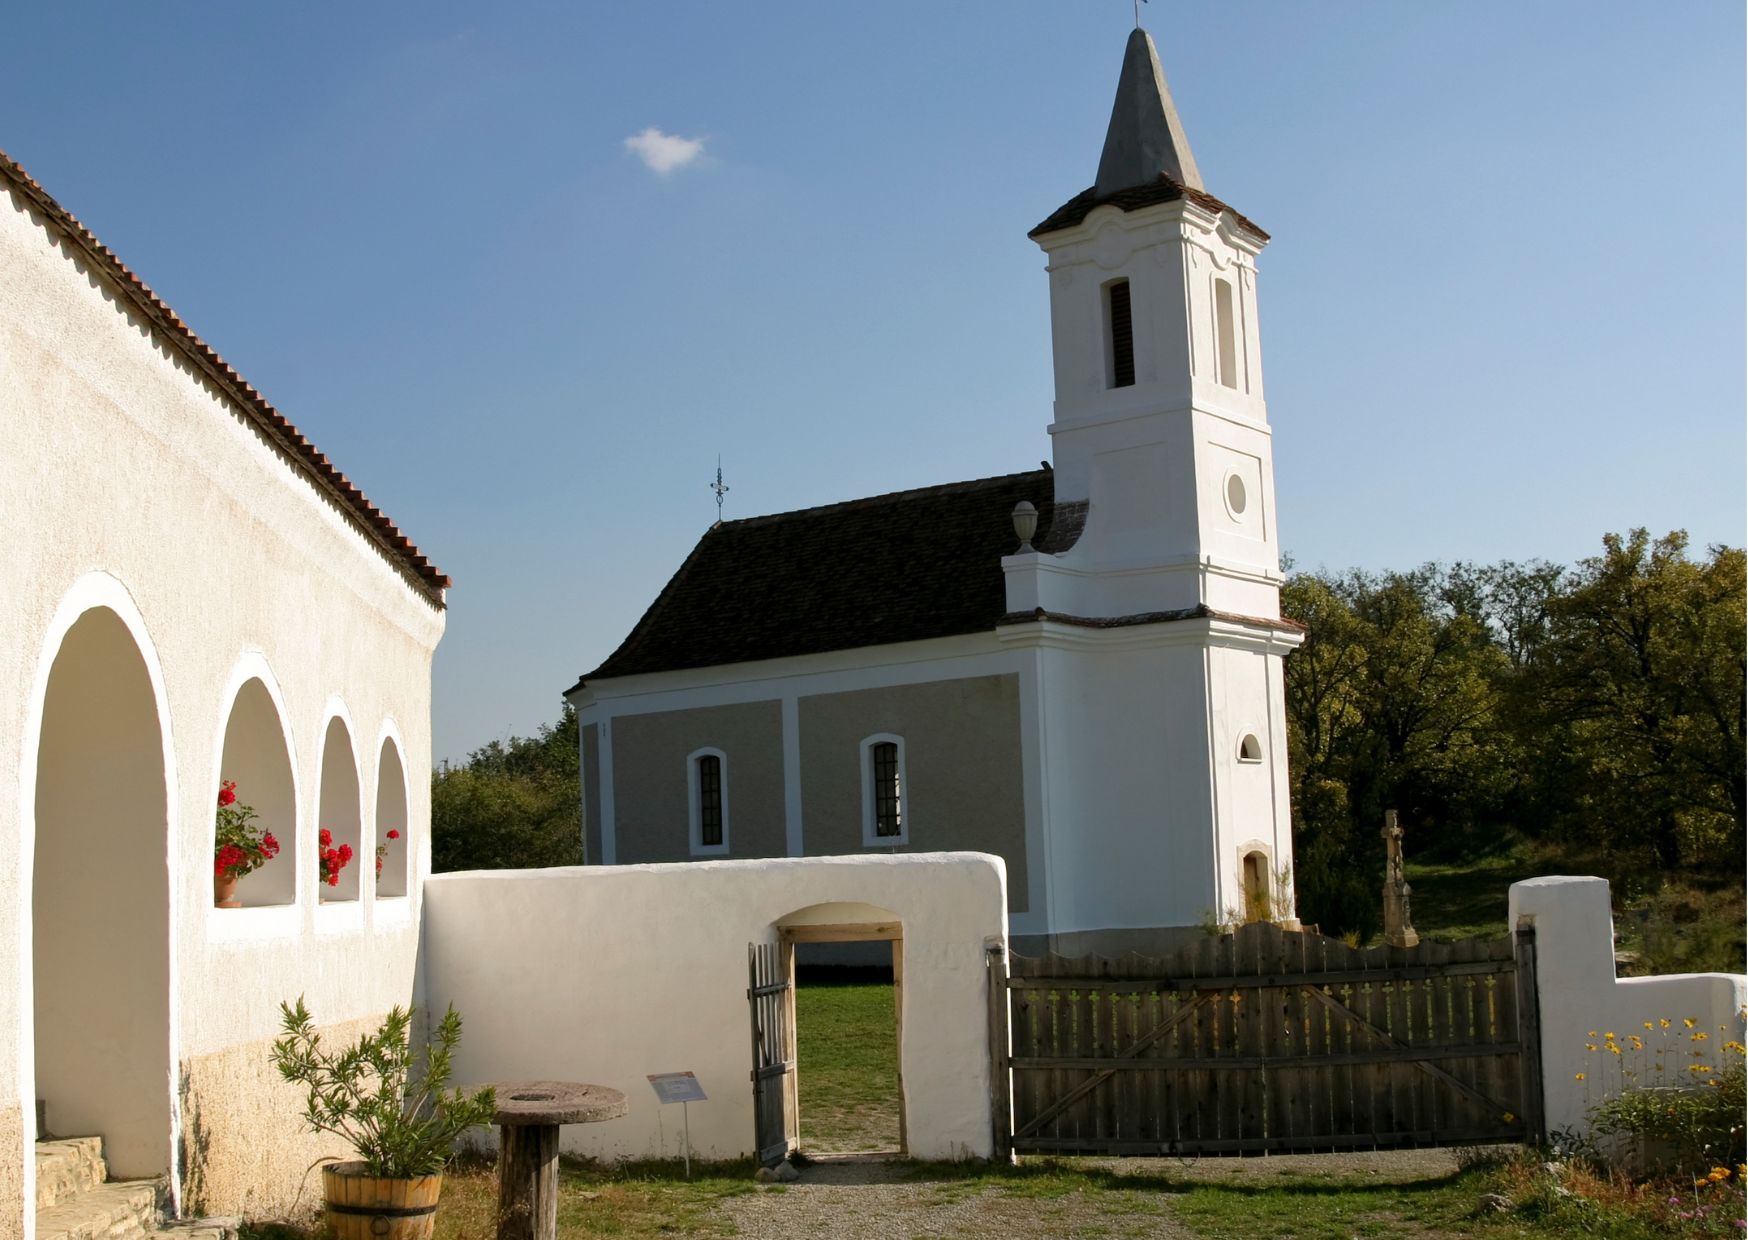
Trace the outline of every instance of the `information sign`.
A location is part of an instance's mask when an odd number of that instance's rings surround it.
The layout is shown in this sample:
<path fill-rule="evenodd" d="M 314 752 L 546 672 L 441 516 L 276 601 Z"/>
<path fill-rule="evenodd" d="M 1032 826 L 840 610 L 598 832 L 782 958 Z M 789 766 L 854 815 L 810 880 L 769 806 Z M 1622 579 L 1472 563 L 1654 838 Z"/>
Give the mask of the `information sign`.
<path fill-rule="evenodd" d="M 682 1103 L 707 1100 L 707 1096 L 692 1071 L 652 1074 L 647 1077 L 661 1104 Z"/>

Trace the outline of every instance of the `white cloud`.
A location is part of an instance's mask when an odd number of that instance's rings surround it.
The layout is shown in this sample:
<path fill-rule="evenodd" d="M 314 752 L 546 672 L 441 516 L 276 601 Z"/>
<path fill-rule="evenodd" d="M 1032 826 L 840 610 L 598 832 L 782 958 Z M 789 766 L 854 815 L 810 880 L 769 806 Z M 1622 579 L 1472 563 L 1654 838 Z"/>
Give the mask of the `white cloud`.
<path fill-rule="evenodd" d="M 697 160 L 703 151 L 705 140 L 701 138 L 686 138 L 665 133 L 654 127 L 650 127 L 624 140 L 625 147 L 639 158 L 649 169 L 664 176 Z"/>

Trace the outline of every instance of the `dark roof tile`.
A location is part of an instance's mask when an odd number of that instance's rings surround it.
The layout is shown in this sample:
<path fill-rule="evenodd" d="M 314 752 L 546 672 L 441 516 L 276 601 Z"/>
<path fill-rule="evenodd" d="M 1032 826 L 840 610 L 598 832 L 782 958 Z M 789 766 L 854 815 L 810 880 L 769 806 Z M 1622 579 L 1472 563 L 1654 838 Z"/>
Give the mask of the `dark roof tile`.
<path fill-rule="evenodd" d="M 710 528 L 616 652 L 575 686 L 598 680 L 992 631 L 1007 610 L 1001 558 L 1018 550 L 1010 513 L 1024 499 L 1039 508 L 1038 546 L 1050 538 L 1054 503 L 1054 474 L 1040 470 L 877 496 L 794 512 L 725 522 Z"/>

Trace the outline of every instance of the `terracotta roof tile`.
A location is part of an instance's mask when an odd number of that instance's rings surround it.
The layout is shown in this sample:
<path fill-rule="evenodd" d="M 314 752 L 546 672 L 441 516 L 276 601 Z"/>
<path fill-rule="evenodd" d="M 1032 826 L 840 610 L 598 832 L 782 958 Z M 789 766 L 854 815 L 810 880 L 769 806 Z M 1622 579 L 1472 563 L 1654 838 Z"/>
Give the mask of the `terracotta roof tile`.
<path fill-rule="evenodd" d="M 298 465 L 316 486 L 336 498 L 356 521 L 361 533 L 399 560 L 421 590 L 436 606 L 443 606 L 442 592 L 452 580 L 431 563 L 362 492 L 280 413 L 183 322 L 177 314 L 16 162 L 0 151 L 0 180 L 10 185 L 59 232 L 114 282 L 137 310 L 150 321 Z"/>
<path fill-rule="evenodd" d="M 1079 224 L 1097 207 L 1110 204 L 1125 212 L 1165 202 L 1186 199 L 1212 212 L 1229 215 L 1234 223 L 1266 242 L 1270 236 L 1252 221 L 1226 204 L 1204 191 L 1187 186 L 1162 172 L 1155 182 L 1124 189 L 1100 198 L 1092 187 L 1075 196 L 1028 233 L 1033 238 Z"/>

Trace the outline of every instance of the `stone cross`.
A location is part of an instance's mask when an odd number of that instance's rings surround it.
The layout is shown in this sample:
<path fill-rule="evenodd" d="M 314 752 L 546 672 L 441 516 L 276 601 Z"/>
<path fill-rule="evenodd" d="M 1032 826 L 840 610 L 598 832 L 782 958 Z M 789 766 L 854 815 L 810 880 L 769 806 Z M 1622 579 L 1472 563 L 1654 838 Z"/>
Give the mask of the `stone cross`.
<path fill-rule="evenodd" d="M 1410 887 L 1406 880 L 1402 846 L 1403 830 L 1399 824 L 1397 810 L 1386 810 L 1382 834 L 1387 846 L 1387 868 L 1384 886 L 1384 937 L 1387 945 L 1397 947 L 1412 947 L 1418 944 L 1418 936 L 1410 922 Z"/>

